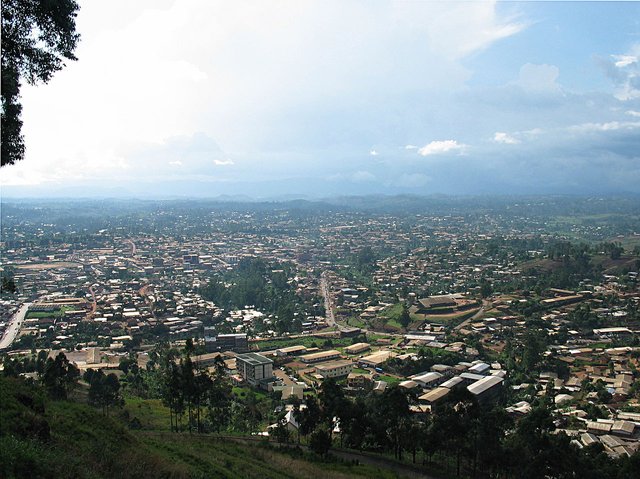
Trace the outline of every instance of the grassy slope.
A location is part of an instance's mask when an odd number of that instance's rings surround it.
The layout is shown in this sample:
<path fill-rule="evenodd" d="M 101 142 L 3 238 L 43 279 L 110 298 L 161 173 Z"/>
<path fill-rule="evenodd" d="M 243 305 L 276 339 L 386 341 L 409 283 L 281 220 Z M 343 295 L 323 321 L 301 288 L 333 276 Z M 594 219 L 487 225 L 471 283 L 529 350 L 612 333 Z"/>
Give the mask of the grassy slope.
<path fill-rule="evenodd" d="M 381 471 L 369 466 L 356 466 L 340 463 L 322 463 L 288 452 L 282 452 L 261 444 L 242 444 L 208 435 L 204 436 L 154 431 L 130 431 L 119 419 L 103 416 L 94 409 L 86 405 L 68 401 L 52 401 L 45 399 L 40 389 L 20 381 L 0 377 L 0 477 L 11 478 L 187 478 L 213 477 L 228 478 L 312 478 L 395 477 L 387 471 Z M 127 403 L 131 416 L 137 412 L 146 426 L 160 426 L 165 419 L 161 405 L 154 402 L 140 401 Z"/>
<path fill-rule="evenodd" d="M 272 478 L 305 478 L 314 479 L 318 477 L 327 478 L 380 477 L 397 477 L 388 471 L 383 471 L 367 466 L 357 466 L 341 463 L 322 463 L 309 461 L 308 456 L 298 451 L 281 452 L 275 448 L 259 442 L 246 444 L 240 444 L 213 436 L 196 436 L 182 435 L 176 440 L 176 435 L 145 433 L 140 438 L 149 446 L 175 462 L 189 464 L 196 478 L 200 473 L 203 477 Z"/>

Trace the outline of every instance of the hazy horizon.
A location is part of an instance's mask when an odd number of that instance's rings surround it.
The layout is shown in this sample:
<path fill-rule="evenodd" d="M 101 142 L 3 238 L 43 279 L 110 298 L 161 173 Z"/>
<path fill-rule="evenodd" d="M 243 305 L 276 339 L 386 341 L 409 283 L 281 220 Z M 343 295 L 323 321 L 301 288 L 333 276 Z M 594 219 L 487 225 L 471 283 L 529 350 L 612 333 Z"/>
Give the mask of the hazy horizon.
<path fill-rule="evenodd" d="M 337 196 L 384 194 L 452 195 L 551 194 L 603 195 L 640 193 L 640 4 L 635 2 L 241 2 L 152 1 L 136 2 L 82 3 L 76 26 L 82 38 L 73 61 L 46 85 L 22 87 L 26 160 L 0 170 L 3 198 L 36 197 L 99 197 L 140 198 L 245 196 L 253 198 L 291 197 L 315 199 Z"/>

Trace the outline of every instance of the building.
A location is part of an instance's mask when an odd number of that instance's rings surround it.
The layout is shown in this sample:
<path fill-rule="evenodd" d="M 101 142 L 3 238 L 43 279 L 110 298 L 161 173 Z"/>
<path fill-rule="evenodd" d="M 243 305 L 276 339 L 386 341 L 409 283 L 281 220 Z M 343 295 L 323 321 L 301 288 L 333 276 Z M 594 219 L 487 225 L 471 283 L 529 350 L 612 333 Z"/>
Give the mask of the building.
<path fill-rule="evenodd" d="M 305 363 L 312 363 L 337 359 L 340 357 L 340 352 L 336 350 L 331 350 L 327 351 L 323 351 L 315 353 L 307 354 L 300 357 L 300 360 Z"/>
<path fill-rule="evenodd" d="M 452 391 L 448 388 L 442 387 L 437 387 L 429 391 L 418 398 L 418 400 L 428 405 L 434 405 L 445 400 L 446 396 Z"/>
<path fill-rule="evenodd" d="M 302 345 L 296 345 L 277 349 L 276 352 L 277 356 L 285 357 L 288 356 L 292 356 L 305 353 L 308 349 Z"/>
<path fill-rule="evenodd" d="M 96 364 L 101 362 L 101 353 L 100 349 L 96 347 L 92 347 L 87 349 L 87 356 L 86 363 L 89 364 Z"/>
<path fill-rule="evenodd" d="M 344 351 L 348 354 L 359 354 L 370 349 L 370 345 L 367 343 L 357 343 L 355 344 L 354 344 L 344 348 Z"/>
<path fill-rule="evenodd" d="M 447 379 L 442 374 L 435 372 L 427 372 L 412 376 L 410 378 L 420 386 L 424 388 L 432 388 L 437 386 L 443 383 Z"/>
<path fill-rule="evenodd" d="M 244 352 L 248 351 L 248 342 L 246 333 L 240 333 L 238 334 L 219 334 L 214 337 L 205 337 L 205 345 L 207 352 L 225 351 Z"/>
<path fill-rule="evenodd" d="M 373 378 L 372 374 L 368 373 L 352 373 L 354 372 L 348 374 L 347 379 L 347 383 L 348 387 L 356 389 L 370 389 L 373 385 Z"/>
<path fill-rule="evenodd" d="M 343 337 L 354 337 L 359 335 L 363 331 L 359 328 L 355 327 L 343 327 L 340 331 L 340 336 Z"/>
<path fill-rule="evenodd" d="M 391 358 L 396 356 L 397 354 L 391 351 L 385 350 L 381 350 L 365 357 L 359 359 L 360 364 L 366 367 L 379 367 L 382 363 Z"/>
<path fill-rule="evenodd" d="M 497 376 L 486 376 L 481 379 L 468 386 L 467 387 L 468 391 L 475 396 L 480 405 L 487 405 L 497 400 L 501 391 L 501 387 L 504 379 Z"/>
<path fill-rule="evenodd" d="M 273 368 L 273 361 L 257 353 L 245 353 L 236 355 L 236 368 L 242 379 L 252 385 L 264 385 L 274 379 Z"/>
<path fill-rule="evenodd" d="M 333 361 L 320 364 L 315 366 L 316 372 L 321 375 L 324 379 L 341 377 L 348 376 L 351 372 L 353 368 L 353 363 L 348 360 L 342 360 L 340 361 Z"/>

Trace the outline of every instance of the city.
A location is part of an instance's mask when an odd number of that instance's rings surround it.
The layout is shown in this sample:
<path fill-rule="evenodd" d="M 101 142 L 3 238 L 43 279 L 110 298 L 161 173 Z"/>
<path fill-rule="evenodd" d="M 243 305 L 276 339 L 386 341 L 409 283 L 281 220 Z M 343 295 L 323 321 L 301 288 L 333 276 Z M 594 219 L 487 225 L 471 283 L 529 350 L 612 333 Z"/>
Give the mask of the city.
<path fill-rule="evenodd" d="M 231 204 L 212 201 L 174 202 L 103 203 L 100 216 L 85 213 L 95 207 L 91 202 L 43 204 L 36 201 L 3 204 L 2 314 L 4 369 L 37 379 L 43 374 L 38 362 L 62 353 L 82 378 L 79 389 L 91 386 L 86 373 L 115 374 L 128 415 L 132 413 L 130 402 L 164 397 L 151 383 L 161 360 L 184 349 L 198 374 L 223 376 L 232 390 L 223 421 L 197 420 L 197 431 L 216 429 L 274 438 L 281 442 L 300 441 L 302 422 L 306 405 L 323 396 L 327 384 L 334 384 L 348 403 L 402 391 L 411 424 L 431 424 L 464 394 L 485 413 L 497 409 L 517 425 L 544 403 L 549 412 L 555 434 L 563 433 L 580 450 L 596 444 L 611 458 L 632 457 L 640 447 L 640 381 L 637 370 L 640 353 L 640 233 L 637 229 L 638 206 L 622 197 L 607 204 L 616 214 L 575 213 L 570 222 L 561 223 L 567 212 L 590 208 L 594 198 L 540 198 L 496 198 L 491 209 L 474 201 L 409 198 L 423 213 L 377 212 L 320 202 Z M 340 423 L 348 419 L 335 412 L 330 437 L 360 450 L 383 445 L 360 437 Z M 162 399 L 176 417 L 171 429 L 192 428 L 193 416 Z M 421 444 L 397 444 L 396 458 L 402 458 L 402 450 L 417 452 Z M 244 412 L 248 401 L 256 401 L 257 412 L 250 421 Z M 141 429 L 152 429 L 152 424 L 135 417 Z"/>

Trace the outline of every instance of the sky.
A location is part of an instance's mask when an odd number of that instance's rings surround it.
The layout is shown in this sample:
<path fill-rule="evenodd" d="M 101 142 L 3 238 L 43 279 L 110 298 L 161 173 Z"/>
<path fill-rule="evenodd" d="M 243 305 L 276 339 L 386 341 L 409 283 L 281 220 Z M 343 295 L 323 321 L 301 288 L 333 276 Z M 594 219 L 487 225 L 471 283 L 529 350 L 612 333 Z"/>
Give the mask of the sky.
<path fill-rule="evenodd" d="M 0 169 L 2 196 L 111 196 L 156 197 L 186 196 L 313 197 L 359 194 L 589 194 L 640 193 L 640 2 L 461 2 L 313 1 L 111 0 L 107 2 L 79 1 L 77 62 L 71 62 L 46 85 L 22 87 L 24 133 L 27 150 L 24 162 Z"/>

